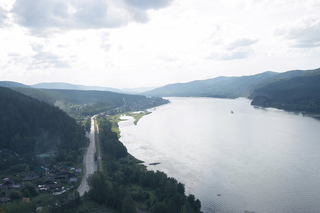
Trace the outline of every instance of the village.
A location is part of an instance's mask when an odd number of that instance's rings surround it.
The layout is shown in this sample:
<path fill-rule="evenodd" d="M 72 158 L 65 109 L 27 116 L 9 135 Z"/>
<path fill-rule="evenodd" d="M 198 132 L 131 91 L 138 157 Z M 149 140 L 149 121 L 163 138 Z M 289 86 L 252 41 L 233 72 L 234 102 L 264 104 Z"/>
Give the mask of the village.
<path fill-rule="evenodd" d="M 54 165 L 51 169 L 46 168 L 42 166 L 37 167 L 32 171 L 27 172 L 29 168 L 27 165 L 23 176 L 17 175 L 13 178 L 5 178 L 2 180 L 2 184 L 0 184 L 0 203 L 10 203 L 11 200 L 16 199 L 22 199 L 23 202 L 29 202 L 31 196 L 36 196 L 42 193 L 51 193 L 54 195 L 59 195 L 64 193 L 69 190 L 74 190 L 77 186 L 79 177 L 81 177 L 82 173 L 82 169 L 77 169 L 73 167 L 66 166 L 62 166 L 58 167 Z"/>

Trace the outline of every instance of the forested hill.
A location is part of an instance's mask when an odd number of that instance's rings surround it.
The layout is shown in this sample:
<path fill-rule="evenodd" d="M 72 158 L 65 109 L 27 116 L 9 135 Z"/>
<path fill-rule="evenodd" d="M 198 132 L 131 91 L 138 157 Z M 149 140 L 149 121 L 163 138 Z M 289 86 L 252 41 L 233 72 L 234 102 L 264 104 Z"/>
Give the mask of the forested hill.
<path fill-rule="evenodd" d="M 219 77 L 211 79 L 194 81 L 186 83 L 171 84 L 141 94 L 151 96 L 172 97 L 170 96 L 187 97 L 214 97 L 229 98 L 244 97 L 248 97 L 256 87 L 264 84 L 268 82 L 273 80 L 295 76 L 304 72 L 300 70 L 296 70 L 283 73 L 278 73 L 269 71 L 262 73 L 254 75 L 249 76 L 233 77 Z"/>
<path fill-rule="evenodd" d="M 69 151 L 78 149 L 84 145 L 85 135 L 84 129 L 78 125 L 74 119 L 58 108 L 15 91 L 8 88 L 0 87 L 0 149 L 8 149 L 20 155 L 23 154 L 37 154 L 50 151 L 64 150 Z"/>
<path fill-rule="evenodd" d="M 0 87 L 18 87 L 31 88 L 31 87 L 20 83 L 9 81 L 0 81 Z"/>
<path fill-rule="evenodd" d="M 293 111 L 302 111 L 310 113 L 320 113 L 320 67 L 319 69 L 307 71 L 299 75 L 294 77 L 277 80 L 255 89 L 250 98 L 253 98 L 252 105 L 267 107 L 273 107 Z"/>
<path fill-rule="evenodd" d="M 75 116 L 82 115 L 86 116 L 88 115 L 92 115 L 122 106 L 145 101 L 147 97 L 140 95 L 134 95 L 119 93 L 112 92 L 108 91 L 80 90 L 74 90 L 52 89 L 39 89 L 29 88 L 18 87 L 14 88 L 11 88 L 19 92 L 37 99 L 59 107 L 71 115 Z"/>

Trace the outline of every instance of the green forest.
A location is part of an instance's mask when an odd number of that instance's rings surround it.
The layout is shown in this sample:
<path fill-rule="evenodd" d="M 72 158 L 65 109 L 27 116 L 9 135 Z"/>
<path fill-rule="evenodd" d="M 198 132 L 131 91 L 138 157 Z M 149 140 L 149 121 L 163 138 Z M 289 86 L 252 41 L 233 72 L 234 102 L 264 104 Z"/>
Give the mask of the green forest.
<path fill-rule="evenodd" d="M 145 212 L 156 213 L 194 213 L 201 212 L 201 203 L 194 195 L 190 194 L 186 197 L 184 185 L 173 178 L 169 177 L 164 173 L 159 171 L 149 171 L 128 153 L 124 145 L 119 141 L 116 133 L 111 131 L 111 123 L 106 118 L 99 116 L 97 120 L 99 125 L 99 136 L 103 151 L 103 169 L 105 172 L 99 171 L 90 176 L 88 180 L 90 191 L 86 196 L 91 200 L 99 204 L 103 204 L 112 209 L 122 213 L 131 213 L 136 212 L 136 207 Z"/>
<path fill-rule="evenodd" d="M 85 137 L 85 133 L 83 128 L 77 124 L 75 120 L 58 108 L 41 101 L 32 98 L 7 88 L 0 87 L 0 120 L 1 124 L 0 129 L 0 149 L 8 149 L 20 155 L 29 154 L 38 154 L 51 151 L 53 152 L 60 151 L 64 151 L 68 152 L 73 150 L 77 150 L 84 145 Z"/>
<path fill-rule="evenodd" d="M 159 171 L 147 171 L 146 167 L 128 153 L 126 147 L 119 141 L 117 133 L 112 131 L 112 125 L 109 120 L 101 115 L 97 116 L 97 121 L 99 125 L 99 136 L 102 152 L 103 171 L 96 172 L 87 179 L 90 190 L 81 198 L 76 190 L 81 178 L 76 183 L 72 183 L 67 179 L 56 180 L 56 184 L 69 189 L 58 196 L 52 194 L 52 189 L 49 193 L 40 191 L 40 187 L 48 177 L 46 167 L 50 168 L 50 173 L 58 174 L 73 167 L 81 167 L 84 152 L 80 149 L 86 146 L 85 131 L 90 131 L 91 117 L 86 118 L 83 126 L 78 125 L 75 120 L 59 108 L 7 88 L 0 87 L 1 138 L 0 143 L 0 167 L 1 179 L 14 181 L 20 187 L 10 189 L 8 195 L 6 190 L 0 190 L 1 197 L 7 197 L 11 199 L 10 204 L 1 204 L 0 209 L 6 213 L 29 212 L 35 212 L 35 209 L 40 207 L 40 212 L 66 212 L 85 213 L 105 209 L 109 212 L 125 213 L 136 212 L 137 208 L 147 213 L 196 213 L 201 212 L 201 202 L 191 194 L 186 197 L 184 185 L 176 180 Z M 31 179 L 25 182 L 24 179 L 35 172 L 39 167 L 41 171 L 36 179 Z M 30 198 L 30 202 L 21 202 L 23 197 Z M 113 102 L 102 102 L 100 108 Z M 154 99 L 155 103 L 160 104 L 159 99 Z M 74 172 L 66 172 L 71 176 Z"/>
<path fill-rule="evenodd" d="M 64 202 L 60 198 L 65 199 L 63 196 L 59 197 L 55 197 L 51 194 L 39 192 L 39 188 L 43 183 L 50 168 L 50 172 L 59 172 L 59 169 L 77 167 L 82 164 L 84 151 L 80 149 L 86 146 L 87 140 L 83 126 L 79 126 L 75 120 L 59 108 L 4 87 L 0 87 L 0 117 L 1 121 L 0 130 L 0 177 L 1 181 L 0 188 L 0 198 L 10 199 L 10 205 L 6 204 L 2 204 L 0 208 L 5 212 L 35 212 L 35 208 L 40 204 L 44 204 L 52 202 Z M 75 189 L 76 184 L 62 179 L 56 183 L 62 187 Z M 68 194 L 70 201 L 68 205 L 74 205 L 79 195 L 76 191 L 72 190 Z M 17 188 L 5 189 L 1 185 L 10 180 L 10 184 L 15 183 Z M 23 197 L 30 198 L 31 202 L 25 203 L 21 202 Z"/>
<path fill-rule="evenodd" d="M 308 113 L 320 113 L 320 69 L 307 72 L 295 77 L 276 80 L 255 89 L 250 98 L 254 99 L 251 104 L 254 105 L 266 107 L 273 107 L 290 111 L 298 111 Z"/>

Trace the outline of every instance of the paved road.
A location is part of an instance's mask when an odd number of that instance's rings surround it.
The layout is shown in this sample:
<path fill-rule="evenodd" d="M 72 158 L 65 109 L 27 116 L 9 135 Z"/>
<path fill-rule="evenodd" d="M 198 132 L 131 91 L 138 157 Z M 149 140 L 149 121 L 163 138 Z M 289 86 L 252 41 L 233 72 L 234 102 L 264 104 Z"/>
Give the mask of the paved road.
<path fill-rule="evenodd" d="M 102 168 L 102 162 L 101 151 L 100 146 L 99 135 L 98 137 L 99 131 L 98 125 L 96 122 L 96 131 L 97 129 L 96 133 L 98 133 L 94 136 L 97 136 L 97 161 L 99 162 L 98 164 L 99 166 L 98 171 L 103 171 Z"/>
<path fill-rule="evenodd" d="M 84 176 L 80 185 L 78 189 L 77 189 L 80 194 L 80 196 L 83 196 L 86 190 L 88 193 L 89 189 L 89 188 L 86 180 L 89 175 L 94 173 L 97 169 L 97 165 L 94 159 L 94 155 L 96 150 L 95 143 L 94 123 L 94 117 L 95 117 L 94 115 L 91 119 L 91 132 L 86 135 L 90 140 L 90 144 L 88 148 L 84 157 L 84 167 L 85 165 L 84 172 Z"/>

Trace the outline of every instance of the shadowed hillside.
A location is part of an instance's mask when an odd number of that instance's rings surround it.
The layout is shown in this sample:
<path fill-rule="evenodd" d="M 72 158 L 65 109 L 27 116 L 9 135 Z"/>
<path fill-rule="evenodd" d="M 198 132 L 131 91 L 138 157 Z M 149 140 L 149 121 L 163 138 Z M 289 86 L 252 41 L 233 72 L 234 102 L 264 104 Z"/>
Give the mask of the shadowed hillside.
<path fill-rule="evenodd" d="M 320 113 L 320 68 L 315 70 L 307 71 L 297 76 L 273 81 L 265 85 L 255 89 L 253 93 L 249 98 L 253 98 L 252 105 L 267 107 L 273 107 L 293 111 L 302 111 L 312 113 Z"/>

